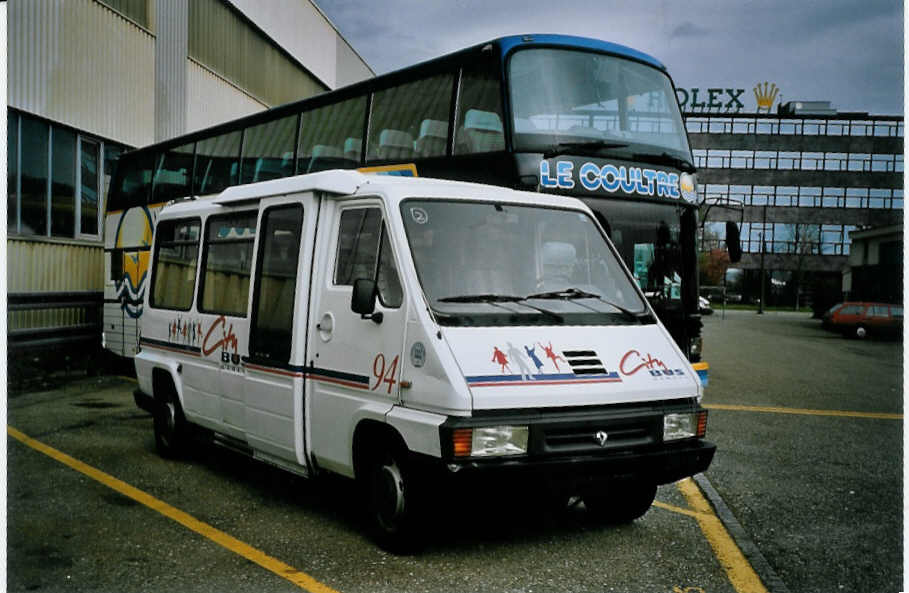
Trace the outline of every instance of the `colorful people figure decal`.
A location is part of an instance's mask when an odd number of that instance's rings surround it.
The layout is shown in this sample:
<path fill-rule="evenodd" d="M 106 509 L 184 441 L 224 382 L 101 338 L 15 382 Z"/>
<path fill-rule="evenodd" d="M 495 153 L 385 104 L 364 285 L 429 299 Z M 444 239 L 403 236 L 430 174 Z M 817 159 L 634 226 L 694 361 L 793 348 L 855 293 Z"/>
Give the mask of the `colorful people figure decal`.
<path fill-rule="evenodd" d="M 501 365 L 501 372 L 504 374 L 507 368 L 510 373 L 511 370 L 508 364 L 508 360 L 505 354 L 494 345 L 494 349 L 492 361 Z"/>
<path fill-rule="evenodd" d="M 555 367 L 558 372 L 559 370 L 559 366 L 557 361 L 560 360 L 563 362 L 566 362 L 564 358 L 556 354 L 553 349 L 552 343 L 550 340 L 548 347 L 543 345 L 542 343 L 538 343 L 539 346 L 544 349 L 547 357 L 551 360 Z"/>
<path fill-rule="evenodd" d="M 520 369 L 521 377 L 522 379 L 533 380 L 533 375 L 531 370 L 525 361 L 523 353 L 510 342 L 507 342 L 508 348 L 507 353 L 511 358 L 512 362 L 516 362 Z"/>
<path fill-rule="evenodd" d="M 618 383 L 623 382 L 618 371 L 610 371 L 604 366 L 596 352 L 588 347 L 557 350 L 550 340 L 546 346 L 541 342 L 529 345 L 516 346 L 508 340 L 503 350 L 494 344 L 491 362 L 499 366 L 499 374 L 487 375 L 470 375 L 466 377 L 469 387 L 561 385 L 587 383 Z M 554 369 L 545 370 L 546 365 L 536 353 L 536 346 L 541 347 L 553 365 Z M 559 362 L 564 363 L 565 368 L 560 368 Z M 517 373 L 511 367 L 517 367 Z"/>
<path fill-rule="evenodd" d="M 525 345 L 524 348 L 526 352 L 528 357 L 532 360 L 537 369 L 538 374 L 543 367 L 543 363 L 537 356 L 535 350 L 536 346 L 535 345 L 531 348 Z"/>

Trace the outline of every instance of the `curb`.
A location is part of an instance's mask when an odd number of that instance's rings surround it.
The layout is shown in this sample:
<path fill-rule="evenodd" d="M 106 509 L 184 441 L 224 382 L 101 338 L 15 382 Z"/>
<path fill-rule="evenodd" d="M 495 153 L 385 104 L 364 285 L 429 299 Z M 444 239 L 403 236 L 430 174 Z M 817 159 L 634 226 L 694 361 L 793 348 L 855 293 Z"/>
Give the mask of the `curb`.
<path fill-rule="evenodd" d="M 736 544 L 751 564 L 758 576 L 772 593 L 790 593 L 786 585 L 773 569 L 742 527 L 718 493 L 704 474 L 696 474 L 693 478 L 701 490 L 715 509 L 716 513 Z"/>

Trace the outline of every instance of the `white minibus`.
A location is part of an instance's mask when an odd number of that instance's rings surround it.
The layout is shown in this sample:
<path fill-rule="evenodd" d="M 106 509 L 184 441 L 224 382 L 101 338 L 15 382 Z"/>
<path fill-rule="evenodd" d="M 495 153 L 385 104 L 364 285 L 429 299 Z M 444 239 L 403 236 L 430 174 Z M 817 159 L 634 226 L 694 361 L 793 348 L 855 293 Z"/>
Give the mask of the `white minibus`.
<path fill-rule="evenodd" d="M 420 513 L 432 507 L 428 486 L 488 477 L 582 499 L 589 512 L 612 521 L 630 521 L 646 513 L 658 486 L 706 470 L 716 447 L 705 440 L 707 413 L 700 405 L 703 389 L 697 374 L 653 311 L 589 208 L 574 198 L 451 181 L 371 175 L 335 170 L 233 187 L 216 196 L 175 202 L 161 208 L 155 231 L 136 370 L 136 404 L 153 414 L 156 445 L 162 455 L 176 456 L 203 436 L 304 477 L 332 473 L 357 479 L 379 544 L 399 551 L 417 541 Z"/>

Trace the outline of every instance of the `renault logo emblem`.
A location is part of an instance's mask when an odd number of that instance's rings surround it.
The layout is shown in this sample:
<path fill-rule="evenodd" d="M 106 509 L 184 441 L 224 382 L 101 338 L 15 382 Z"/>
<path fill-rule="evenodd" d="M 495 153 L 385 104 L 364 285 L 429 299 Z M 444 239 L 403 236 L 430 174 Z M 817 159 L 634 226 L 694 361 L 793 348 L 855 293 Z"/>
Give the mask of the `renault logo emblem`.
<path fill-rule="evenodd" d="M 608 434 L 604 431 L 598 431 L 594 436 L 597 441 L 601 447 L 605 447 L 608 438 Z"/>

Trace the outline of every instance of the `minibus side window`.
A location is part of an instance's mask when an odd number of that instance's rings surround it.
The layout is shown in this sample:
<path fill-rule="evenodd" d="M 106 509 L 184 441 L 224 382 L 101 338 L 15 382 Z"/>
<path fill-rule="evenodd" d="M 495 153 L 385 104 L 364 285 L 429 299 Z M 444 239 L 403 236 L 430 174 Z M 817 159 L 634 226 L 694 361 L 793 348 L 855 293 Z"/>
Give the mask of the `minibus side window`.
<path fill-rule="evenodd" d="M 403 300 L 403 294 L 385 226 L 382 221 L 381 211 L 377 208 L 359 208 L 344 210 L 341 215 L 334 281 L 334 285 L 353 285 L 354 281 L 361 278 L 376 279 L 380 301 L 384 307 L 395 308 L 400 306 Z"/>
<path fill-rule="evenodd" d="M 256 224 L 256 211 L 249 211 L 210 217 L 207 221 L 203 255 L 203 271 L 199 310 L 203 312 L 245 317 L 247 310 L 250 275 Z"/>
<path fill-rule="evenodd" d="M 303 214 L 300 203 L 288 206 L 273 207 L 264 212 L 260 232 L 260 240 L 256 278 L 253 300 L 253 315 L 251 326 L 249 353 L 251 357 L 275 362 L 288 363 L 291 350 L 298 261 Z"/>
<path fill-rule="evenodd" d="M 159 223 L 156 232 L 156 242 L 150 301 L 151 307 L 168 309 L 189 310 L 193 300 L 199 244 L 200 222 L 197 218 L 192 220 L 167 220 Z"/>

